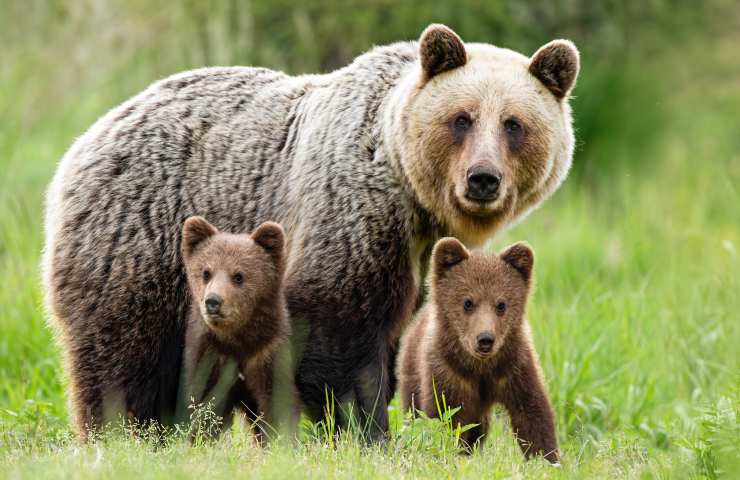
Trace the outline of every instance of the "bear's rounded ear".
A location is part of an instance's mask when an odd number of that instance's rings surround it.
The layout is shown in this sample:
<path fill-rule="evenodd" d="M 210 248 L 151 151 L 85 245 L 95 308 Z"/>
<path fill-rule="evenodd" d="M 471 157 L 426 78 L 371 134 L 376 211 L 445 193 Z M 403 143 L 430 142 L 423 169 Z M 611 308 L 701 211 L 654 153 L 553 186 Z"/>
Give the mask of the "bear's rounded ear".
<path fill-rule="evenodd" d="M 517 242 L 506 249 L 500 254 L 500 258 L 502 259 L 518 271 L 527 282 L 531 279 L 534 262 L 534 253 L 530 246 L 525 242 Z"/>
<path fill-rule="evenodd" d="M 539 48 L 531 59 L 529 71 L 547 87 L 555 96 L 559 100 L 567 96 L 573 87 L 579 72 L 579 53 L 576 47 L 570 40 L 554 40 Z"/>
<path fill-rule="evenodd" d="M 446 237 L 438 241 L 433 250 L 432 255 L 432 261 L 434 266 L 434 270 L 437 275 L 441 275 L 452 267 L 469 258 L 470 254 L 466 248 L 458 239 L 451 237 Z"/>
<path fill-rule="evenodd" d="M 431 24 L 422 32 L 419 42 L 420 60 L 425 81 L 440 73 L 465 65 L 467 61 L 467 54 L 462 40 L 455 32 L 445 25 L 439 24 Z"/>
<path fill-rule="evenodd" d="M 182 232 L 182 243 L 181 248 L 184 259 L 190 257 L 200 243 L 219 232 L 216 228 L 201 216 L 191 216 L 184 222 Z"/>
<path fill-rule="evenodd" d="M 251 236 L 254 241 L 272 255 L 281 255 L 285 241 L 285 236 L 283 228 L 277 223 L 268 221 L 261 224 L 255 229 Z"/>

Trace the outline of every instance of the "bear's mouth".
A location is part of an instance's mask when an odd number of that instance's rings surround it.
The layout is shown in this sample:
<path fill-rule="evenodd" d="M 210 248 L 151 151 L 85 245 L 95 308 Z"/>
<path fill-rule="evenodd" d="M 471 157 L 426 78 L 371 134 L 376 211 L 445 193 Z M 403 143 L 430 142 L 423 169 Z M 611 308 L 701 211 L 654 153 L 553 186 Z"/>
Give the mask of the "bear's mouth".
<path fill-rule="evenodd" d="M 491 200 L 479 200 L 463 196 L 461 197 L 457 195 L 453 187 L 450 191 L 450 200 L 453 206 L 460 214 L 485 220 L 489 220 L 504 212 L 508 208 L 510 196 L 506 196 L 502 199 L 500 195 Z"/>
<path fill-rule="evenodd" d="M 464 202 L 458 201 L 461 208 L 470 215 L 481 217 L 486 217 L 496 213 L 495 202 L 499 199 L 486 201 L 473 199 L 467 196 L 464 197 Z"/>
<path fill-rule="evenodd" d="M 225 320 L 225 316 L 221 313 L 204 313 L 203 317 L 208 326 L 213 327 L 218 327 L 223 325 Z"/>
<path fill-rule="evenodd" d="M 495 353 L 498 350 L 492 346 L 490 349 L 486 350 L 480 349 L 476 347 L 472 347 L 473 353 L 473 357 L 480 361 L 485 361 L 493 358 Z"/>

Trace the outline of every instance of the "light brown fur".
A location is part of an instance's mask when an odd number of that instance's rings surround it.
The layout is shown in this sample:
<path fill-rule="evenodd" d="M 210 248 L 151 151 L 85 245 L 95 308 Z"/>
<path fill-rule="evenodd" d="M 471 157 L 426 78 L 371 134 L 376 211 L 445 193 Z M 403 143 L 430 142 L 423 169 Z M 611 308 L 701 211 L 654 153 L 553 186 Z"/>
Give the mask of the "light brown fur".
<path fill-rule="evenodd" d="M 398 367 L 402 408 L 419 410 L 431 417 L 438 417 L 436 398 L 444 395 L 449 407 L 462 407 L 453 420 L 461 425 L 478 424 L 475 428 L 463 433 L 462 440 L 470 447 L 483 439 L 488 430 L 489 417 L 494 403 L 502 403 L 510 414 L 512 427 L 526 456 L 542 453 L 550 462 L 556 462 L 559 456 L 553 414 L 525 315 L 527 299 L 531 288 L 533 253 L 525 243 L 514 244 L 498 256 L 487 256 L 481 253 L 471 253 L 455 238 L 444 238 L 436 244 L 432 257 L 432 279 L 431 298 L 402 339 Z"/>
<path fill-rule="evenodd" d="M 263 434 L 258 421 L 270 422 L 276 354 L 289 335 L 289 328 L 283 296 L 284 252 L 284 232 L 278 224 L 267 222 L 261 225 L 250 235 L 239 235 L 220 232 L 201 217 L 191 217 L 183 225 L 182 250 L 192 302 L 188 322 L 178 409 L 178 421 L 184 421 L 186 407 L 193 401 L 197 404 L 213 401 L 214 412 L 225 420 L 222 427 L 230 425 L 234 409 L 244 410 L 260 440 Z M 217 314 L 209 311 L 206 301 L 218 298 L 223 299 Z M 210 425 L 198 425 L 210 433 L 218 434 L 220 429 Z"/>
<path fill-rule="evenodd" d="M 399 336 L 424 293 L 420 289 L 432 244 L 442 236 L 456 236 L 471 246 L 482 243 L 547 199 L 565 178 L 571 164 L 574 141 L 568 97 L 578 72 L 578 52 L 570 42 L 553 41 L 531 57 L 491 45 L 466 42 L 444 25 L 430 25 L 417 41 L 375 47 L 334 73 L 292 76 L 262 68 L 222 67 L 193 70 L 161 80 L 102 117 L 67 151 L 48 190 L 43 282 L 50 320 L 57 327 L 70 381 L 71 417 L 81 437 L 123 413 L 142 423 L 170 423 L 175 410 L 184 336 L 191 307 L 181 249 L 180 225 L 191 215 L 205 214 L 223 230 L 246 233 L 270 218 L 285 226 L 289 247 L 284 289 L 292 327 L 307 340 L 296 342 L 296 383 L 310 419 L 323 420 L 326 390 L 355 405 L 359 423 L 372 425 L 370 438 L 383 439 L 388 428 L 387 405 L 396 386 L 391 370 Z M 469 201 L 465 178 L 474 166 L 501 173 L 499 195 Z M 464 131 L 452 128 L 458 115 L 468 115 L 471 127 Z M 522 130 L 513 135 L 506 123 L 516 118 Z"/>
<path fill-rule="evenodd" d="M 559 185 L 566 177 L 573 148 L 570 108 L 567 99 L 575 83 L 579 69 L 579 54 L 574 45 L 567 40 L 555 40 L 542 47 L 530 58 L 509 50 L 476 43 L 463 43 L 455 33 L 443 25 L 431 25 L 422 34 L 420 41 L 422 73 L 415 79 L 411 78 L 398 89 L 396 102 L 403 107 L 400 115 L 385 120 L 395 128 L 394 145 L 399 150 L 402 167 L 422 205 L 436 217 L 449 233 L 470 245 L 480 245 L 498 229 L 525 215 Z M 484 202 L 471 201 L 466 195 L 468 171 L 475 166 L 496 169 L 502 174 L 500 193 L 495 200 Z M 466 133 L 456 132 L 453 127 L 455 119 L 460 114 L 466 115 L 471 123 Z M 514 121 L 522 128 L 515 137 L 506 130 L 507 121 Z"/>

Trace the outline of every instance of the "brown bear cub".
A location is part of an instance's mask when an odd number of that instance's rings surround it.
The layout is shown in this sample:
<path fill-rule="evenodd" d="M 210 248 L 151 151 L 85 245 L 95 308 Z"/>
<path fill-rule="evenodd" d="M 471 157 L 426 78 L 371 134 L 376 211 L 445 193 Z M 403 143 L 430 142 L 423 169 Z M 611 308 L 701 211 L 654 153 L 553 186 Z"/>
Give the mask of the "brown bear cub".
<path fill-rule="evenodd" d="M 462 407 L 453 419 L 461 425 L 479 424 L 461 435 L 468 449 L 482 440 L 488 429 L 493 403 L 502 403 L 510 414 L 512 428 L 525 455 L 543 454 L 550 462 L 557 462 L 559 455 L 552 408 L 542 378 L 537 354 L 534 348 L 525 312 L 532 281 L 533 251 L 524 243 L 515 243 L 496 257 L 468 251 L 456 238 L 443 238 L 434 246 L 431 263 L 431 298 L 402 337 L 398 368 L 402 408 L 422 411 L 430 417 L 438 417 L 435 393 L 439 399 L 444 394 L 448 407 Z"/>
<path fill-rule="evenodd" d="M 191 296 L 191 307 L 188 318 L 178 405 L 178 423 L 188 419 L 188 405 L 211 402 L 211 408 L 224 422 L 195 418 L 191 429 L 200 428 L 208 435 L 217 435 L 232 422 L 234 408 L 244 410 L 259 440 L 263 437 L 259 423 L 263 420 L 269 424 L 272 398 L 274 366 L 278 349 L 288 339 L 289 327 L 283 293 L 283 279 L 285 267 L 284 249 L 285 237 L 282 226 L 271 222 L 262 223 L 251 235 L 220 232 L 202 217 L 189 217 L 183 225 L 181 249 Z"/>

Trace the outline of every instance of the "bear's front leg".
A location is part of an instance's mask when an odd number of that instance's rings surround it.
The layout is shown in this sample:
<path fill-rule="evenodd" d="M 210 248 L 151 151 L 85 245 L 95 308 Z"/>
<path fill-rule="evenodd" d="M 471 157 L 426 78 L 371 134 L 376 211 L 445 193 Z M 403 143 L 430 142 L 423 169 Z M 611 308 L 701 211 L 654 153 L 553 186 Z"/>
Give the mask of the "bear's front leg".
<path fill-rule="evenodd" d="M 461 421 L 460 425 L 464 426 L 466 425 L 475 424 L 475 426 L 466 431 L 461 434 L 460 439 L 462 441 L 463 453 L 470 454 L 476 446 L 481 447 L 489 430 L 489 423 L 488 414 L 487 414 L 479 419 L 472 419 L 469 421 Z"/>
<path fill-rule="evenodd" d="M 530 355 L 529 363 L 522 368 L 517 374 L 509 378 L 503 395 L 503 403 L 510 416 L 512 429 L 525 456 L 529 458 L 535 455 L 542 454 L 550 463 L 558 463 L 559 455 L 554 415 L 546 389 L 541 378 L 536 360 Z"/>
<path fill-rule="evenodd" d="M 364 437 L 371 442 L 382 442 L 387 440 L 387 433 L 389 428 L 387 406 L 391 395 L 389 391 L 390 384 L 388 361 L 388 356 L 379 355 L 377 359 L 359 371 L 355 386 L 355 396 L 357 403 L 360 425 Z"/>

